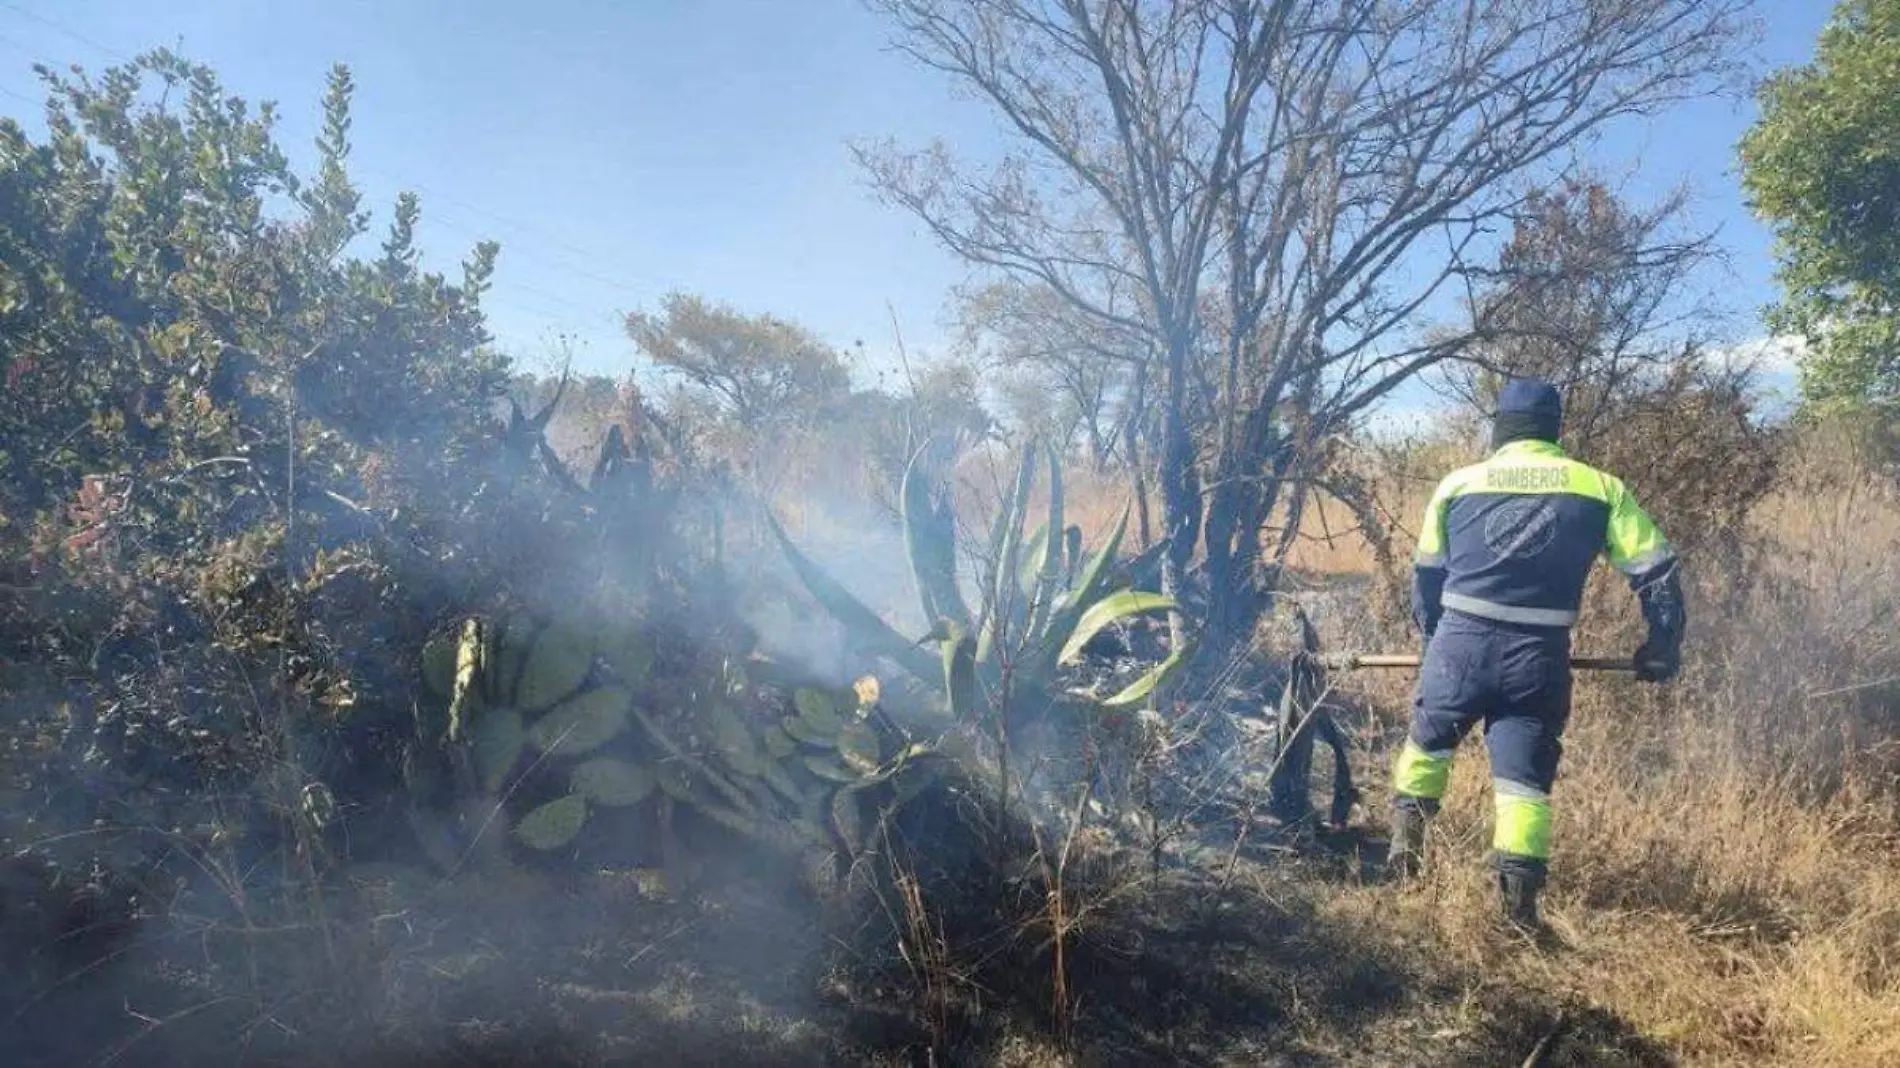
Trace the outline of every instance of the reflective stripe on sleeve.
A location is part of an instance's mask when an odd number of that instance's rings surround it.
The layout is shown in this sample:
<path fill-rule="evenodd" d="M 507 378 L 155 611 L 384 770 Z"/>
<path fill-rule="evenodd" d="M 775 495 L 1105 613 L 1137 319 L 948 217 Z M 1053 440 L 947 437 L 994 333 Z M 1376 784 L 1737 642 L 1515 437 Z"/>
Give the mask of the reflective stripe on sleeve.
<path fill-rule="evenodd" d="M 1676 555 L 1671 548 L 1664 548 L 1648 552 L 1615 565 L 1619 571 L 1628 576 L 1637 578 L 1675 561 Z"/>

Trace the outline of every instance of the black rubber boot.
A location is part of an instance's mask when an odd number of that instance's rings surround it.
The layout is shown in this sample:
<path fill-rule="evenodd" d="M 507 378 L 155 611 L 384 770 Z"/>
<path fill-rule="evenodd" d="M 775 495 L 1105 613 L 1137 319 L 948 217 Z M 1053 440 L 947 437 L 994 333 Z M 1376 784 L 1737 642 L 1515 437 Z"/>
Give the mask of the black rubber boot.
<path fill-rule="evenodd" d="M 1402 797 L 1394 802 L 1391 817 L 1390 840 L 1385 872 L 1389 881 L 1402 882 L 1411 880 L 1423 873 L 1426 835 L 1430 818 L 1437 805 L 1422 799 Z"/>
<path fill-rule="evenodd" d="M 1538 898 L 1546 880 L 1545 864 L 1530 858 L 1494 854 L 1493 862 L 1497 872 L 1501 908 L 1505 922 L 1521 933 L 1534 936 L 1543 934 L 1546 930 L 1538 910 Z"/>
<path fill-rule="evenodd" d="M 1499 873 L 1500 894 L 1506 921 L 1519 930 L 1526 933 L 1535 933 L 1541 931 L 1543 925 L 1537 909 L 1537 899 L 1541 887 L 1534 877 L 1521 873 Z"/>

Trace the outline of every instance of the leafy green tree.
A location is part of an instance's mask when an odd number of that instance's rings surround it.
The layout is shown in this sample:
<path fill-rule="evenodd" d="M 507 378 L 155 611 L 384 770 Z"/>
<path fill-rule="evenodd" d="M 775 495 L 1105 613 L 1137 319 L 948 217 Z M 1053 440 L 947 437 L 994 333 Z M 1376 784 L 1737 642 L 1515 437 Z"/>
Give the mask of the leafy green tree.
<path fill-rule="evenodd" d="M 685 382 L 694 393 L 750 429 L 778 425 L 820 412 L 847 396 L 850 386 L 849 368 L 839 353 L 798 325 L 768 314 L 749 315 L 695 295 L 675 293 L 664 298 L 659 314 L 636 312 L 626 317 L 626 330 L 643 354 L 663 371 Z"/>
<path fill-rule="evenodd" d="M 1810 62 L 1777 73 L 1760 90 L 1761 116 L 1739 144 L 1745 188 L 1755 212 L 1775 226 L 1783 299 L 1769 311 L 1771 329 L 1804 337 L 1810 348 L 1800 373 L 1804 401 L 1817 410 L 1869 409 L 1890 418 L 1900 411 L 1900 0 L 1840 0 Z"/>
<path fill-rule="evenodd" d="M 346 168 L 352 83 L 346 68 L 331 71 L 314 181 L 294 174 L 274 139 L 276 111 L 227 93 L 211 69 L 160 49 L 94 76 L 45 69 L 47 139 L 36 144 L 13 119 L 0 119 L 0 549 L 7 594 L 0 598 L 0 696 L 20 702 L 38 685 L 59 691 L 86 746 L 111 758 L 140 737 L 226 758 L 323 737 L 326 761 L 369 761 L 356 744 L 389 727 L 364 712 L 406 708 L 406 639 L 426 627 L 441 575 L 429 562 L 473 556 L 474 511 L 506 507 L 480 487 L 496 456 L 492 428 L 508 365 L 490 346 L 480 306 L 499 247 L 478 244 L 454 283 L 423 268 L 413 240 L 421 206 L 411 193 L 399 197 L 386 238 L 368 259 L 346 255 L 369 224 Z M 189 763 L 178 770 L 196 780 L 209 769 Z"/>

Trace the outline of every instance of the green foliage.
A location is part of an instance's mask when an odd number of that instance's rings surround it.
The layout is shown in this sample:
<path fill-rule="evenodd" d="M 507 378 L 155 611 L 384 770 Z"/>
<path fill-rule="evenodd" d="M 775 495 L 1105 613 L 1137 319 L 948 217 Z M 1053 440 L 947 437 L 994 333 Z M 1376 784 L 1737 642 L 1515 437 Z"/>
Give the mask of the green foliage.
<path fill-rule="evenodd" d="M 770 315 L 748 316 L 692 295 L 676 293 L 666 296 L 659 315 L 637 312 L 627 316 L 626 330 L 647 358 L 660 368 L 678 376 L 750 430 L 778 424 L 796 416 L 821 413 L 849 393 L 849 370 L 836 352 L 798 326 Z"/>
<path fill-rule="evenodd" d="M 728 497 L 637 395 L 620 397 L 591 469 L 570 470 L 545 434 L 569 383 L 524 410 L 505 360 L 490 350 L 480 307 L 498 249 L 478 245 L 455 284 L 424 270 L 414 246 L 421 202 L 402 193 L 380 246 L 356 259 L 369 219 L 347 170 L 352 82 L 345 68 L 331 72 L 313 176 L 294 175 L 272 140 L 275 113 L 226 94 L 208 69 L 159 51 L 95 78 L 50 73 L 46 144 L 0 119 L 0 336 L 6 404 L 0 406 L 0 712 L 33 726 L 8 738 L 53 769 L 22 786 L 84 828 L 97 816 L 170 829 L 218 818 L 257 781 L 295 802 L 297 835 L 262 834 L 312 878 L 339 856 L 423 852 L 446 870 L 502 849 L 583 850 L 609 819 L 662 817 L 681 807 L 776 847 L 853 856 L 871 819 L 920 790 L 943 765 L 931 742 L 897 729 L 879 706 L 876 685 L 792 700 L 803 679 L 754 657 L 720 561 L 720 514 Z M 843 384 L 842 365 L 819 358 L 786 381 L 817 396 Z M 799 340 L 754 321 L 761 344 Z M 237 811 L 231 835 L 262 832 Z"/>
<path fill-rule="evenodd" d="M 892 792 L 898 772 L 912 772 L 900 785 L 911 792 L 932 773 L 935 747 L 896 733 L 877 715 L 877 687 L 862 679 L 856 692 L 838 693 L 809 685 L 782 691 L 783 708 L 744 704 L 756 691 L 745 671 L 728 662 L 693 687 L 651 676 L 651 638 L 639 627 L 599 642 L 569 621 L 514 615 L 498 621 L 464 620 L 452 657 L 458 668 L 447 717 L 465 726 L 450 735 L 451 749 L 470 764 L 472 790 L 511 812 L 513 839 L 536 851 L 558 850 L 572 844 L 598 808 L 625 809 L 676 803 L 760 841 L 810 852 L 831 851 L 846 859 L 857 850 L 865 802 L 902 803 Z M 530 711 L 524 700 L 531 681 L 556 674 L 578 677 L 560 700 L 542 711 Z M 438 639 L 423 646 L 424 663 L 443 660 Z"/>
<path fill-rule="evenodd" d="M 926 617 L 937 621 L 931 632 L 914 643 L 905 639 L 808 557 L 767 517 L 782 550 L 814 599 L 860 639 L 939 692 L 954 721 L 967 723 L 976 714 L 982 687 L 995 693 L 1007 668 L 1011 684 L 1033 694 L 1053 694 L 1059 668 L 1073 663 L 1084 645 L 1111 624 L 1140 615 L 1169 611 L 1175 603 L 1162 594 L 1110 589 L 1112 568 L 1129 520 L 1126 508 L 1102 550 L 1084 562 L 1080 530 L 1064 526 L 1060 458 L 1055 450 L 1034 446 L 1024 450 L 1011 488 L 989 533 L 990 552 L 976 583 L 983 593 L 976 616 L 969 615 L 956 572 L 956 523 L 950 497 L 933 468 L 929 446 L 916 452 L 904 475 L 902 492 L 904 533 L 917 593 Z M 1165 663 L 1156 666 L 1117 696 L 1123 705 L 1147 697 L 1179 668 L 1180 650 Z M 1039 464 L 1045 462 L 1049 482 L 1045 522 L 1025 538 L 1029 501 Z M 921 657 L 918 645 L 938 642 L 939 658 Z"/>
<path fill-rule="evenodd" d="M 531 848 L 545 851 L 559 848 L 569 843 L 583 828 L 587 815 L 586 797 L 578 793 L 572 793 L 540 805 L 525 815 L 515 826 L 514 833 L 522 842 Z"/>
<path fill-rule="evenodd" d="M 1775 227 L 1783 299 L 1769 314 L 1773 330 L 1805 337 L 1811 350 L 1802 367 L 1803 400 L 1822 411 L 1869 407 L 1900 414 L 1900 248 L 1900 3 L 1895 0 L 1841 0 L 1822 34 L 1813 61 L 1778 73 L 1761 88 L 1761 117 L 1740 143 L 1744 185 L 1754 210 Z"/>
<path fill-rule="evenodd" d="M 601 757 L 586 762 L 575 767 L 571 780 L 573 792 L 597 804 L 616 806 L 634 805 L 647 798 L 657 786 L 657 776 L 648 767 L 609 757 Z"/>
<path fill-rule="evenodd" d="M 47 136 L 38 143 L 11 119 L 0 119 L 0 539 L 9 581 L 31 595 L 8 599 L 0 616 L 0 657 L 62 682 L 87 758 L 190 783 L 241 771 L 247 759 L 318 759 L 340 775 L 393 758 L 378 742 L 409 717 L 413 638 L 428 631 L 450 578 L 433 561 L 485 555 L 470 539 L 498 533 L 477 488 L 498 461 L 491 409 L 506 377 L 506 361 L 489 348 L 481 307 L 498 246 L 478 244 L 454 281 L 424 270 L 413 244 L 420 202 L 402 194 L 379 255 L 363 260 L 346 254 L 369 224 L 347 170 L 352 80 L 342 67 L 329 76 L 314 177 L 295 174 L 275 140 L 277 110 L 228 93 L 210 69 L 160 49 L 96 75 L 44 68 Z M 438 659 L 427 673 L 439 689 L 445 677 Z"/>

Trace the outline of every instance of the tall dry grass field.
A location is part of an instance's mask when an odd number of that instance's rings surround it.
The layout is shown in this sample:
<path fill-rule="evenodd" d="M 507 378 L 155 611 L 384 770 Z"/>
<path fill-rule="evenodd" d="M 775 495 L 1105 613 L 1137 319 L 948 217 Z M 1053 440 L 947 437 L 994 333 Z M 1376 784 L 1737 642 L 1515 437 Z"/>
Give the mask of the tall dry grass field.
<path fill-rule="evenodd" d="M 1475 732 L 1461 751 L 1444 813 L 1433 831 L 1434 868 L 1416 890 L 1332 884 L 1310 888 L 1322 916 L 1363 933 L 1370 951 L 1403 953 L 1421 973 L 1471 978 L 1474 1005 L 1485 987 L 1534 990 L 1549 998 L 1606 1009 L 1692 1064 L 1900 1065 L 1900 625 L 1900 492 L 1832 441 L 1797 442 L 1783 459 L 1776 489 L 1723 544 L 1687 557 L 1691 620 L 1685 670 L 1673 686 L 1648 687 L 1615 677 L 1579 676 L 1556 796 L 1556 855 L 1544 912 L 1568 948 L 1532 951 L 1499 933 L 1488 868 L 1491 801 L 1482 738 Z M 1397 566 L 1385 574 L 1345 504 L 1324 497 L 1306 510 L 1291 561 L 1295 589 L 1356 591 L 1320 622 L 1329 648 L 1417 648 L 1404 612 L 1409 559 L 1423 507 L 1438 477 L 1474 456 L 1449 445 L 1424 445 L 1385 454 L 1364 473 Z M 1335 681 L 1374 717 L 1358 727 L 1368 796 L 1360 820 L 1382 839 L 1387 768 L 1408 708 L 1410 673 L 1365 674 Z M 1581 654 L 1627 655 L 1641 637 L 1640 613 L 1620 575 L 1599 566 L 1574 643 Z M 1121 477 L 1066 470 L 1065 521 L 1081 524 L 1093 549 L 1131 499 Z M 960 471 L 960 514 L 980 523 L 993 512 L 1015 471 L 1010 456 L 979 454 Z M 790 523 L 824 525 L 822 495 L 793 485 L 780 496 Z M 904 577 L 895 568 L 876 585 L 903 593 Z M 1041 489 L 1032 498 L 1032 524 L 1043 519 Z"/>
<path fill-rule="evenodd" d="M 1658 689 L 1615 678 L 1579 676 L 1556 798 L 1556 852 L 1546 915 L 1573 947 L 1561 953 L 1526 953 L 1512 948 L 1488 925 L 1495 898 L 1481 859 L 1489 839 L 1489 779 L 1480 737 L 1466 741 L 1432 846 L 1437 863 L 1419 891 L 1393 902 L 1389 891 L 1370 889 L 1343 894 L 1332 906 L 1398 938 L 1420 938 L 1417 951 L 1505 982 L 1569 994 L 1609 1009 L 1695 1063 L 1842 1065 L 1900 1064 L 1900 627 L 1900 493 L 1823 443 L 1806 443 L 1787 459 L 1781 485 L 1740 532 L 1738 554 L 1687 560 L 1692 619 L 1684 673 L 1674 685 Z M 1600 567 L 1576 641 L 1579 652 L 1625 653 L 1640 636 L 1639 616 L 1620 577 Z M 1408 677 L 1344 679 L 1385 713 L 1378 736 L 1389 746 L 1402 732 Z M 1375 752 L 1369 819 L 1382 818 L 1386 747 Z M 1388 629 L 1387 640 L 1410 649 L 1413 637 Z M 1415 516 L 1425 497 L 1414 492 L 1402 512 Z M 1331 549 L 1321 560 L 1337 566 L 1351 557 Z"/>

